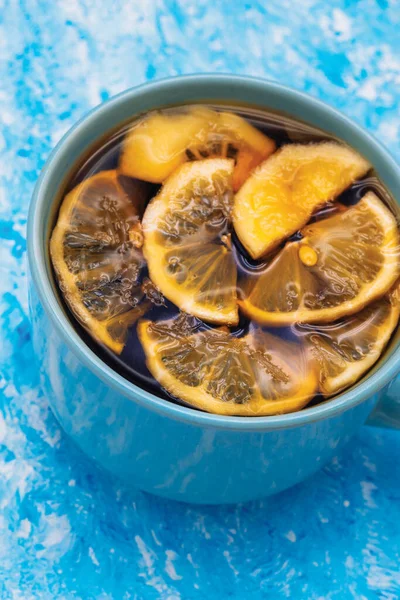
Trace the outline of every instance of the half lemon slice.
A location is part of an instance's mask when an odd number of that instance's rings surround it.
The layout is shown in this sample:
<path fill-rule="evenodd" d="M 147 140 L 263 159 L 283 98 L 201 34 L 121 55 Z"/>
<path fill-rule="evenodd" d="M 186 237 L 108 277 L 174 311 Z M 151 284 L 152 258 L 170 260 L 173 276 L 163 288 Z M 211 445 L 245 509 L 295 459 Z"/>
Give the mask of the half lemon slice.
<path fill-rule="evenodd" d="M 175 303 L 181 310 L 211 323 L 232 325 L 238 323 L 238 312 L 236 294 L 236 266 L 231 251 L 230 234 L 231 212 L 233 200 L 232 177 L 234 166 L 233 159 L 206 159 L 199 161 L 182 164 L 165 183 L 160 192 L 149 204 L 143 217 L 144 255 L 147 260 L 150 278 L 166 298 Z"/>
<path fill-rule="evenodd" d="M 248 283 L 249 291 L 240 305 L 246 315 L 263 324 L 281 326 L 298 322 L 313 323 L 330 322 L 359 311 L 369 303 L 383 296 L 395 283 L 399 275 L 399 235 L 395 217 L 373 192 L 368 192 L 358 204 L 342 211 L 335 215 L 307 226 L 301 231 L 302 239 L 286 245 L 259 276 Z"/>
<path fill-rule="evenodd" d="M 141 302 L 143 295 L 138 281 L 140 271 L 144 264 L 143 256 L 138 247 L 143 243 L 138 213 L 135 203 L 124 190 L 119 182 L 116 171 L 103 171 L 85 180 L 68 193 L 62 203 L 57 222 L 50 241 L 50 249 L 53 266 L 65 300 L 78 320 L 94 338 L 118 354 L 122 351 L 126 339 L 128 328 L 146 311 L 146 302 Z"/>
<path fill-rule="evenodd" d="M 138 334 L 146 356 L 147 365 L 154 378 L 172 395 L 192 406 L 213 413 L 228 415 L 257 416 L 289 413 L 303 408 L 315 394 L 317 386 L 317 376 L 309 367 L 305 353 L 300 346 L 286 342 L 260 330 L 254 331 L 244 338 L 238 339 L 222 328 L 218 330 L 194 331 L 184 314 L 176 319 L 156 323 L 146 320 L 139 321 Z"/>
<path fill-rule="evenodd" d="M 328 397 L 338 393 L 353 384 L 374 365 L 381 355 L 399 321 L 399 300 L 393 295 L 388 295 L 373 303 L 356 314 L 345 318 L 335 323 L 322 325 L 300 325 L 296 327 L 297 333 L 304 339 L 319 369 L 319 388 L 323 395 Z"/>

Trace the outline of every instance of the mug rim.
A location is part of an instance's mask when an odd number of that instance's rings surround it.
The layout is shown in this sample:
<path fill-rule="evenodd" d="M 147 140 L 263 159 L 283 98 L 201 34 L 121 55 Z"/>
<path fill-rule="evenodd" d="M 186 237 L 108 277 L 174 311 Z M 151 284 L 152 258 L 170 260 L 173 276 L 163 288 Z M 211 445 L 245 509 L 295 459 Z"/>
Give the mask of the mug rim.
<path fill-rule="evenodd" d="M 100 118 L 128 98 L 134 98 L 145 92 L 159 93 L 167 88 L 178 89 L 182 86 L 196 86 L 200 84 L 205 88 L 210 85 L 225 84 L 228 94 L 220 100 L 229 100 L 229 86 L 238 84 L 279 94 L 322 112 L 353 133 L 374 151 L 377 157 L 384 161 L 396 184 L 400 186 L 400 169 L 386 148 L 368 132 L 330 105 L 305 93 L 267 79 L 249 76 L 213 73 L 209 74 L 197 74 L 169 77 L 130 88 L 114 96 L 89 111 L 67 131 L 49 155 L 36 184 L 30 204 L 27 226 L 27 249 L 30 272 L 41 303 L 48 317 L 64 342 L 81 362 L 101 380 L 128 399 L 164 416 L 199 426 L 233 430 L 262 431 L 291 428 L 336 416 L 364 401 L 388 384 L 400 370 L 400 345 L 394 349 L 385 362 L 365 380 L 334 398 L 312 407 L 281 415 L 245 417 L 212 414 L 167 401 L 143 389 L 121 375 L 104 361 L 83 341 L 62 309 L 51 284 L 46 267 L 46 259 L 39 234 L 46 187 L 58 157 L 67 150 L 68 142 L 80 136 L 89 122 Z"/>

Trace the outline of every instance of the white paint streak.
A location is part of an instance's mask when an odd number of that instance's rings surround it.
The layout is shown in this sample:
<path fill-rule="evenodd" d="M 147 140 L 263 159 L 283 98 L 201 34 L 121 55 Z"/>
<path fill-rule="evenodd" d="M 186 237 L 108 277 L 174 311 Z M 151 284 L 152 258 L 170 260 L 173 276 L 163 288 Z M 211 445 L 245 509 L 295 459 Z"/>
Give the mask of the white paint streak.
<path fill-rule="evenodd" d="M 384 143 L 392 143 L 396 142 L 399 137 L 400 133 L 400 124 L 397 119 L 390 119 L 392 120 L 382 122 L 378 128 L 377 135 L 380 140 Z M 375 470 L 376 472 L 376 467 L 374 464 Z"/>
<path fill-rule="evenodd" d="M 223 553 L 224 556 L 230 568 L 236 576 L 240 573 L 239 572 L 234 566 L 232 562 L 232 558 L 230 552 L 226 550 Z"/>
<path fill-rule="evenodd" d="M 378 92 L 377 93 L 377 88 L 376 83 L 375 81 L 371 79 L 367 79 L 363 85 L 358 89 L 357 95 L 361 98 L 372 101 L 376 100 Z"/>
<path fill-rule="evenodd" d="M 160 540 L 158 538 L 153 528 L 151 531 L 151 534 L 154 540 L 157 545 L 158 546 L 162 546 L 162 544 Z"/>
<path fill-rule="evenodd" d="M 0 442 L 2 443 L 6 436 L 7 428 L 6 422 L 3 417 L 1 413 L 0 414 Z"/>
<path fill-rule="evenodd" d="M 362 495 L 365 503 L 368 508 L 377 508 L 377 506 L 372 496 L 372 494 L 377 488 L 377 486 L 371 482 L 366 481 L 362 481 L 361 483 Z"/>
<path fill-rule="evenodd" d="M 297 539 L 297 537 L 294 531 L 292 529 L 285 534 L 285 536 L 290 542 L 295 543 Z"/>
<path fill-rule="evenodd" d="M 320 513 L 318 513 L 319 519 L 321 523 L 325 524 L 329 523 L 329 519 L 326 517 L 325 517 Z"/>
<path fill-rule="evenodd" d="M 41 515 L 38 531 L 41 536 L 41 543 L 44 549 L 37 552 L 37 557 L 41 558 L 45 556 L 47 560 L 58 560 L 68 552 L 74 541 L 74 537 L 71 532 L 71 526 L 67 515 L 58 515 L 54 513 L 46 514 L 49 508 L 45 505 L 40 505 L 37 507 Z"/>
<path fill-rule="evenodd" d="M 89 547 L 88 553 L 91 560 L 95 566 L 100 566 L 100 564 L 92 547 Z"/>
<path fill-rule="evenodd" d="M 20 538 L 24 539 L 28 539 L 32 528 L 31 523 L 28 519 L 24 518 L 26 519 L 21 520 L 19 529 L 18 529 L 17 533 L 17 537 Z"/>
<path fill-rule="evenodd" d="M 49 530 L 42 544 L 49 547 L 59 544 L 64 540 L 65 536 L 68 536 L 70 532 L 70 528 L 68 519 L 66 515 L 59 517 L 55 515 L 50 515 L 46 518 L 49 526 Z"/>
<path fill-rule="evenodd" d="M 199 569 L 199 565 L 195 563 L 191 554 L 189 552 L 187 555 L 187 559 L 188 561 L 192 566 L 195 570 Z"/>
<path fill-rule="evenodd" d="M 337 8 L 333 10 L 333 27 L 337 36 L 340 41 L 348 41 L 351 37 L 352 25 L 352 21 L 350 17 L 340 9 Z"/>
<path fill-rule="evenodd" d="M 385 591 L 385 594 L 378 597 L 390 600 L 398 600 L 399 595 L 391 595 L 390 592 L 400 589 L 400 572 L 397 568 L 391 571 L 377 564 L 374 564 L 370 566 L 367 577 L 367 582 L 370 589 L 378 591 L 380 595 Z"/>
<path fill-rule="evenodd" d="M 210 534 L 206 528 L 205 523 L 205 519 L 204 515 L 200 515 L 196 523 L 195 522 L 195 527 L 200 530 L 203 535 L 204 535 L 205 539 L 211 539 L 211 535 Z"/>
<path fill-rule="evenodd" d="M 177 581 L 182 579 L 182 576 L 181 576 L 176 573 L 175 567 L 172 562 L 178 558 L 177 554 L 174 551 L 170 550 L 166 550 L 165 553 L 167 557 L 165 565 L 165 570 L 168 575 L 172 580 Z"/>
<path fill-rule="evenodd" d="M 155 557 L 153 552 L 138 534 L 134 538 L 142 558 L 142 560 L 147 572 L 147 576 L 141 572 L 138 576 L 146 578 L 146 584 L 155 589 L 163 597 L 180 598 L 180 595 L 168 596 L 170 590 L 161 577 L 156 575 L 155 566 L 154 568 Z"/>

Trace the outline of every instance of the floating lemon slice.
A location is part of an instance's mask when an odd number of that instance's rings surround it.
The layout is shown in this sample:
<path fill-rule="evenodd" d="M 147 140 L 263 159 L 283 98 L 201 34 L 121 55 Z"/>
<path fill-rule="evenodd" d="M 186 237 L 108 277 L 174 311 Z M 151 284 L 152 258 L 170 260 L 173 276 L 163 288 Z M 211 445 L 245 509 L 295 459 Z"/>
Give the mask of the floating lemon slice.
<path fill-rule="evenodd" d="M 275 143 L 238 115 L 228 112 L 218 112 L 204 107 L 194 106 L 183 110 L 154 112 L 144 118 L 132 128 L 125 138 L 119 168 L 124 175 L 156 183 L 161 183 L 186 161 L 213 157 L 232 158 L 236 161 L 233 180 L 234 190 L 238 189 L 253 169 L 274 151 Z"/>
<path fill-rule="evenodd" d="M 138 248 L 142 242 L 138 213 L 133 203 L 120 184 L 115 171 L 104 171 L 87 179 L 73 189 L 63 200 L 56 225 L 51 238 L 50 247 L 52 261 L 64 298 L 77 319 L 95 339 L 117 353 L 122 351 L 129 327 L 145 312 L 146 304 L 141 302 L 142 294 L 138 280 L 140 270 L 144 263 L 142 255 Z"/>
<path fill-rule="evenodd" d="M 151 279 L 163 295 L 185 312 L 209 322 L 223 324 L 235 324 L 239 321 L 236 294 L 236 268 L 230 245 L 230 218 L 233 199 L 232 187 L 233 159 L 206 159 L 201 161 L 186 163 L 177 169 L 165 183 L 160 193 L 150 202 L 143 217 L 144 251 Z"/>
<path fill-rule="evenodd" d="M 332 321 L 354 313 L 373 301 L 383 296 L 394 284 L 399 274 L 399 236 L 395 217 L 373 192 L 368 192 L 358 204 L 328 218 L 305 227 L 301 232 L 303 240 L 288 243 L 256 279 L 247 296 L 240 304 L 243 310 L 248 316 L 261 323 L 279 326 L 298 322 L 315 323 Z"/>
<path fill-rule="evenodd" d="M 235 230 L 241 242 L 253 258 L 258 259 L 273 249 L 281 242 L 306 224 L 315 210 L 322 205 L 333 199 L 357 179 L 364 175 L 370 168 L 369 163 L 356 152 L 348 147 L 334 142 L 323 142 L 314 144 L 293 144 L 285 146 L 268 159 L 254 171 L 236 195 L 233 214 L 233 219 Z"/>
<path fill-rule="evenodd" d="M 296 325 L 297 333 L 304 337 L 306 343 L 319 368 L 319 390 L 327 397 L 336 394 L 355 383 L 379 359 L 393 332 L 398 322 L 399 316 L 399 305 L 398 298 L 388 295 L 370 305 L 355 315 L 350 316 L 335 323 L 324 325 Z"/>
<path fill-rule="evenodd" d="M 147 365 L 154 378 L 171 394 L 192 406 L 209 412 L 226 415 L 257 416 L 289 413 L 303 408 L 315 394 L 317 386 L 317 376 L 308 367 L 307 359 L 301 347 L 284 341 L 258 330 L 239 340 L 223 329 L 194 332 L 186 316 L 182 315 L 176 319 L 155 323 L 144 319 L 138 323 L 138 334 L 146 356 Z"/>

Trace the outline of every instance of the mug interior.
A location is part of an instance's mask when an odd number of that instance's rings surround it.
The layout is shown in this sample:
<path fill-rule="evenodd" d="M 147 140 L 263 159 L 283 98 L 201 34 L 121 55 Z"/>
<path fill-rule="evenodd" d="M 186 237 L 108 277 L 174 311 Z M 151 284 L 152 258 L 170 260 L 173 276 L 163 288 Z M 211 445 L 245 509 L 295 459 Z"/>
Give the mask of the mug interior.
<path fill-rule="evenodd" d="M 64 190 L 79 163 L 100 143 L 126 122 L 149 110 L 190 103 L 236 103 L 259 109 L 275 111 L 311 125 L 341 139 L 360 152 L 375 168 L 380 178 L 400 207 L 400 170 L 388 152 L 370 135 L 340 113 L 319 101 L 278 84 L 254 78 L 218 75 L 196 75 L 175 78 L 148 84 L 126 91 L 94 109 L 80 121 L 63 137 L 50 156 L 38 181 L 30 207 L 28 223 L 28 252 L 31 274 L 41 301 L 49 317 L 65 342 L 80 359 L 105 382 L 136 402 L 144 403 L 152 409 L 174 418 L 189 420 L 195 423 L 227 428 L 264 429 L 287 427 L 328 417 L 354 405 L 375 393 L 390 381 L 398 373 L 400 333 L 398 329 L 378 363 L 358 382 L 348 390 L 319 404 L 294 413 L 264 417 L 235 417 L 208 414 L 164 400 L 139 387 L 108 366 L 82 339 L 74 327 L 61 299 L 52 271 L 49 254 L 49 239 Z"/>

